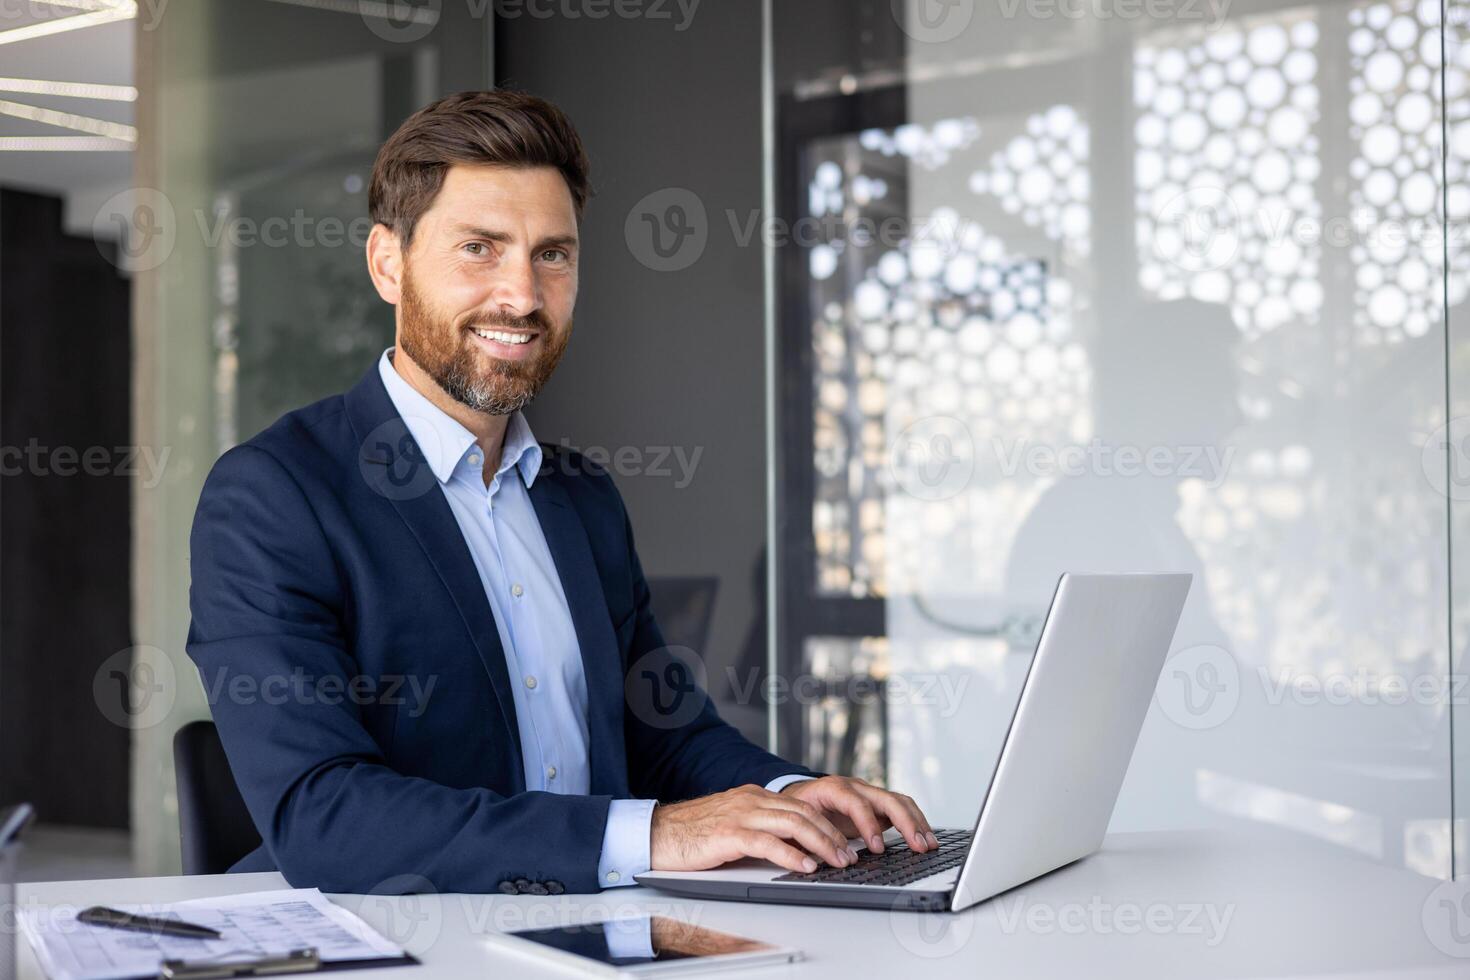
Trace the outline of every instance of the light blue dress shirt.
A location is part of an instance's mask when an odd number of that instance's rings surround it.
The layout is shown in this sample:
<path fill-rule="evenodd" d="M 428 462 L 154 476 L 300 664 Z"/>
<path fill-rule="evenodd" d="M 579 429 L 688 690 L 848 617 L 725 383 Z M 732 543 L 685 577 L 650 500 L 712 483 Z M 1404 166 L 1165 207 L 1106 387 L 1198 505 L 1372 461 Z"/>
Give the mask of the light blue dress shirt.
<path fill-rule="evenodd" d="M 437 478 L 464 537 L 491 606 L 511 678 L 527 790 L 584 795 L 590 790 L 586 679 L 569 607 L 529 494 L 542 462 L 542 452 L 521 412 L 509 417 L 498 467 L 487 487 L 483 474 L 484 459 L 473 434 L 412 387 L 391 365 L 392 347 L 382 355 L 378 369 L 389 396 Z M 606 886 L 634 884 L 633 875 L 649 870 L 653 800 L 615 800 L 610 804 L 597 877 Z M 773 779 L 766 787 L 773 792 L 806 777 L 794 774 Z"/>

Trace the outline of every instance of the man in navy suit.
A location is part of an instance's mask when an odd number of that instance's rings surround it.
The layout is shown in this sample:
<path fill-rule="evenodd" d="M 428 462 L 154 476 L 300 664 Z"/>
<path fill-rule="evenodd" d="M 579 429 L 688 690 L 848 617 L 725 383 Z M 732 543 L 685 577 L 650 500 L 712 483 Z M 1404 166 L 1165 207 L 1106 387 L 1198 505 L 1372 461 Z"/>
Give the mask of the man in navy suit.
<path fill-rule="evenodd" d="M 368 270 L 381 298 L 396 307 L 396 340 L 352 390 L 291 413 L 218 460 L 205 485 L 193 527 L 190 655 L 200 669 L 233 773 L 264 843 L 233 870 L 279 869 L 293 884 L 339 891 L 585 892 L 628 883 L 645 869 L 700 870 L 751 855 L 799 872 L 854 862 L 849 837 L 882 849 L 881 832 L 893 825 L 918 852 L 938 844 L 913 800 L 851 778 L 817 775 L 755 747 L 724 722 L 668 649 L 654 619 L 625 508 L 608 475 L 575 453 L 537 443 L 522 412 L 554 370 L 569 341 L 578 281 L 578 228 L 588 191 L 586 155 L 574 129 L 557 107 L 526 94 L 462 92 L 415 113 L 381 148 L 371 177 Z"/>

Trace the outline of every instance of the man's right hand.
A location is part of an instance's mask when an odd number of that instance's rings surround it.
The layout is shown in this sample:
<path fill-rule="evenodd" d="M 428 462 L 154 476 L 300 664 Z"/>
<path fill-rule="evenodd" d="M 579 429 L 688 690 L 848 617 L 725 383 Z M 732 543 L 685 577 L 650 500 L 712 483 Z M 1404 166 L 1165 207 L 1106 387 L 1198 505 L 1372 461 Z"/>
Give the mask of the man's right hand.
<path fill-rule="evenodd" d="M 720 793 L 679 803 L 657 806 L 652 813 L 650 862 L 653 870 L 682 871 L 706 870 L 745 857 L 765 859 L 792 871 L 810 873 L 818 868 L 814 857 L 841 868 L 857 860 L 845 837 L 817 808 L 800 800 L 750 784 Z"/>

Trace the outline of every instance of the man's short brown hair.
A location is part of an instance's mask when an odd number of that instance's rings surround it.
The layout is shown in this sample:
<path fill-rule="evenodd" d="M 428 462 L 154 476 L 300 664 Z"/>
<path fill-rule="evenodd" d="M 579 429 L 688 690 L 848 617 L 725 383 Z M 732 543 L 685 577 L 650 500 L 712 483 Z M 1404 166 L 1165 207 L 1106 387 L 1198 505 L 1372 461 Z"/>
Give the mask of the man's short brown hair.
<path fill-rule="evenodd" d="M 553 104 L 530 94 L 506 90 L 460 92 L 441 99 L 412 114 L 382 146 L 375 161 L 369 192 L 369 205 L 372 221 L 391 227 L 407 250 L 417 223 L 439 191 L 450 165 L 457 163 L 526 167 L 549 166 L 560 170 L 571 193 L 578 219 L 590 194 L 588 180 L 589 163 L 582 142 L 567 116 Z"/>

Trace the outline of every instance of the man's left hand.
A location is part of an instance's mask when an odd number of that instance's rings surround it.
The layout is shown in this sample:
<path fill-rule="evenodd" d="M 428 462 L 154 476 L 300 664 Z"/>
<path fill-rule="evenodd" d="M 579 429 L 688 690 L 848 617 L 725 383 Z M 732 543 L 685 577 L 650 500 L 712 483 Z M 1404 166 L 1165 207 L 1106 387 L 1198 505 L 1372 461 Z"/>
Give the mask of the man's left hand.
<path fill-rule="evenodd" d="M 913 851 L 924 852 L 939 846 L 929 822 L 913 799 L 905 795 L 878 788 L 860 779 L 840 775 L 793 782 L 781 791 L 782 795 L 795 797 L 819 809 L 838 830 L 849 837 L 864 840 L 871 852 L 878 853 L 884 849 L 882 833 L 890 827 L 897 828 Z"/>

